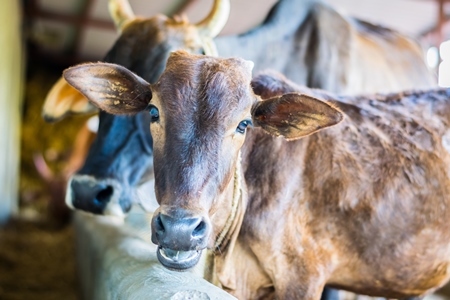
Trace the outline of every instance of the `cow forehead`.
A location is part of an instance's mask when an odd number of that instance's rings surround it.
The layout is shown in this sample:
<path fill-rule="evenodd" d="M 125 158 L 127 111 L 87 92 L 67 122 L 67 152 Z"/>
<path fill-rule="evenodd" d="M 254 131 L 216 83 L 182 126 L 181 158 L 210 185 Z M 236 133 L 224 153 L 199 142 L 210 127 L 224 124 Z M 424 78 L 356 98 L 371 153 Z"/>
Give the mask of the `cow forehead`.
<path fill-rule="evenodd" d="M 253 63 L 239 58 L 230 58 L 226 59 L 201 55 L 193 55 L 183 51 L 178 51 L 171 54 L 167 62 L 166 69 L 162 75 L 157 85 L 157 91 L 164 104 L 171 105 L 181 105 L 181 110 L 186 111 L 190 107 L 194 108 L 207 107 L 212 110 L 232 112 L 236 110 L 241 110 L 249 107 L 256 98 L 250 86 Z"/>

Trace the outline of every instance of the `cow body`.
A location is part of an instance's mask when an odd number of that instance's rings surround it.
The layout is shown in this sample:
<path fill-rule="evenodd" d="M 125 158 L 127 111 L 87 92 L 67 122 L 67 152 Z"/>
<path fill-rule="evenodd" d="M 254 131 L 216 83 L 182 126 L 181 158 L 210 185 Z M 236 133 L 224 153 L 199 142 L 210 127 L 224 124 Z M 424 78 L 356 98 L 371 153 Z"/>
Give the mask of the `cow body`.
<path fill-rule="evenodd" d="M 450 229 L 446 221 L 449 217 L 450 191 L 449 180 L 450 90 L 439 90 L 367 97 L 339 97 L 289 84 L 284 86 L 286 82 L 270 76 L 262 76 L 254 80 L 253 85 L 270 81 L 281 88 L 264 92 L 266 97 L 292 92 L 301 92 L 331 101 L 346 115 L 345 120 L 336 126 L 299 140 L 289 142 L 282 139 L 270 137 L 259 128 L 250 129 L 242 150 L 248 194 L 248 201 L 242 226 L 237 242 L 246 256 L 257 261 L 251 271 L 245 271 L 248 265 L 240 263 L 242 257 L 231 254 L 233 262 L 226 272 L 235 272 L 228 283 L 232 287 L 240 286 L 238 299 L 253 299 L 256 294 L 243 292 L 245 285 L 256 286 L 252 278 L 257 271 L 277 288 L 279 282 L 284 292 L 276 296 L 280 299 L 297 299 L 318 294 L 309 294 L 325 276 L 328 285 L 362 294 L 392 298 L 400 298 L 428 293 L 448 281 Z M 241 282 L 240 272 L 248 272 L 247 282 Z M 300 281 L 308 288 L 304 291 L 297 289 Z"/>
<path fill-rule="evenodd" d="M 219 284 L 240 299 L 318 299 L 325 284 L 368 295 L 393 298 L 425 295 L 443 285 L 449 278 L 450 253 L 448 220 L 450 216 L 449 139 L 450 93 L 447 89 L 368 97 L 339 97 L 322 91 L 299 87 L 278 75 L 261 75 L 251 82 L 252 63 L 239 59 L 221 59 L 176 52 L 169 58 L 166 70 L 156 84 L 151 85 L 125 69 L 115 65 L 99 64 L 82 65 L 66 71 L 65 78 L 97 106 L 110 112 L 147 110 L 151 119 L 151 131 L 154 141 L 155 193 L 160 206 L 152 219 L 152 241 L 158 245 L 158 258 L 164 266 L 174 269 L 186 269 L 196 264 L 201 251 L 207 247 L 215 250 L 214 262 L 211 267 Z M 126 97 L 115 103 L 115 91 L 108 88 L 108 81 L 119 83 L 124 90 L 146 90 L 148 95 L 140 99 Z"/>
<path fill-rule="evenodd" d="M 264 23 L 259 27 L 243 35 L 218 37 L 214 40 L 221 57 L 240 57 L 255 62 L 254 72 L 257 73 L 266 69 L 277 70 L 296 83 L 342 94 L 353 94 L 385 92 L 397 92 L 408 89 L 419 88 L 428 88 L 436 86 L 436 80 L 430 73 L 424 62 L 424 51 L 414 40 L 393 30 L 376 25 L 357 19 L 344 16 L 328 5 L 317 1 L 282 0 L 275 7 Z"/>
<path fill-rule="evenodd" d="M 282 0 L 274 8 L 264 23 L 250 32 L 241 35 L 218 37 L 214 41 L 221 56 L 240 56 L 255 62 L 255 71 L 269 68 L 282 72 L 299 83 L 336 92 L 353 93 L 380 91 L 392 91 L 410 88 L 428 87 L 434 85 L 434 80 L 427 69 L 419 46 L 407 38 L 395 32 L 355 20 L 345 18 L 329 7 L 311 0 Z M 122 215 L 129 210 L 134 198 L 136 188 L 151 178 L 152 168 L 152 136 L 146 131 L 140 130 L 149 126 L 148 114 L 133 116 L 117 116 L 101 113 L 98 137 L 91 148 L 84 165 L 68 184 L 67 201 L 69 206 L 99 214 Z M 104 60 L 125 66 L 149 82 L 155 82 L 163 70 L 170 51 L 184 49 L 194 53 L 202 53 L 208 49 L 196 34 L 196 28 L 185 21 L 158 16 L 148 19 L 134 19 L 126 23 L 119 38 Z"/>

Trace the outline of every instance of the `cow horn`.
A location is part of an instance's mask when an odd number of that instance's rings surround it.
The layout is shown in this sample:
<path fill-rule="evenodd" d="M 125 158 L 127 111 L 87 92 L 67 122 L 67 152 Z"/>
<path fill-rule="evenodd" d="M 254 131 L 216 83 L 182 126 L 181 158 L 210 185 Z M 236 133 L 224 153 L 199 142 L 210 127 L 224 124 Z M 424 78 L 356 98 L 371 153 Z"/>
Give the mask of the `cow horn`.
<path fill-rule="evenodd" d="M 135 18 L 135 16 L 129 3 L 128 0 L 109 0 L 109 11 L 119 33 L 121 32 L 124 25 L 129 21 Z"/>
<path fill-rule="evenodd" d="M 215 0 L 213 7 L 211 11 L 207 17 L 203 20 L 196 24 L 196 26 L 202 34 L 208 36 L 212 38 L 218 35 L 225 25 L 228 19 L 230 11 L 230 0 Z"/>

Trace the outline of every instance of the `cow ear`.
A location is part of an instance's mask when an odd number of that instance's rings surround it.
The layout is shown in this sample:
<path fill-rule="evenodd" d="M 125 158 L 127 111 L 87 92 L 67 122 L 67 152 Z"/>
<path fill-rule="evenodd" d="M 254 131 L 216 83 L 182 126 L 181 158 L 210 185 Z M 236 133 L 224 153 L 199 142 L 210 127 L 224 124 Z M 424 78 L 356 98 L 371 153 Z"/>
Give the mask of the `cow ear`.
<path fill-rule="evenodd" d="M 67 115 L 74 114 L 87 114 L 96 112 L 99 110 L 87 100 L 88 99 L 71 86 L 61 77 L 53 86 L 47 95 L 42 110 L 42 117 L 48 122 L 52 122 L 59 121 Z"/>
<path fill-rule="evenodd" d="M 259 126 L 269 133 L 276 136 L 283 136 L 289 140 L 297 139 L 323 129 L 337 124 L 343 120 L 343 115 L 341 111 L 329 104 L 323 101 L 304 94 L 291 93 L 285 95 L 258 102 L 252 109 L 253 122 L 255 126 Z"/>
<path fill-rule="evenodd" d="M 134 114 L 146 109 L 152 97 L 152 93 L 150 88 L 150 84 L 124 67 L 118 65 L 106 63 L 90 63 L 72 67 L 64 71 L 63 75 L 66 81 L 86 97 L 91 102 L 100 109 L 112 114 Z"/>

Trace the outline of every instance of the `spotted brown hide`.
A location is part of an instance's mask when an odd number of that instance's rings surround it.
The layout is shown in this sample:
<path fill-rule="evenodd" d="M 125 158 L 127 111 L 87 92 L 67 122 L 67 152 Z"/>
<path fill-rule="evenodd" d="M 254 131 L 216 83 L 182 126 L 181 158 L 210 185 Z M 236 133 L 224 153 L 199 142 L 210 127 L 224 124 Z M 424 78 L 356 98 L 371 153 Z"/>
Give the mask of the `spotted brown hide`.
<path fill-rule="evenodd" d="M 449 279 L 450 247 L 450 208 L 449 150 L 450 91 L 443 89 L 385 95 L 346 97 L 298 86 L 277 74 L 263 74 L 252 80 L 252 63 L 238 58 L 227 59 L 192 55 L 179 50 L 170 56 L 166 69 L 156 84 L 149 84 L 125 68 L 111 64 L 87 64 L 68 69 L 64 75 L 66 80 L 83 94 L 95 105 L 112 113 L 144 109 L 150 116 L 150 130 L 154 140 L 155 193 L 160 206 L 152 219 L 152 241 L 158 245 L 158 259 L 167 268 L 181 270 L 193 267 L 198 261 L 201 251 L 207 248 L 215 250 L 212 268 L 215 280 L 239 299 L 318 299 L 325 284 L 363 294 L 389 298 L 399 298 L 424 295 L 443 285 Z M 148 106 L 139 98 L 127 97 L 118 102 L 113 101 L 117 93 L 110 87 L 111 80 L 128 91 L 145 90 Z"/>

